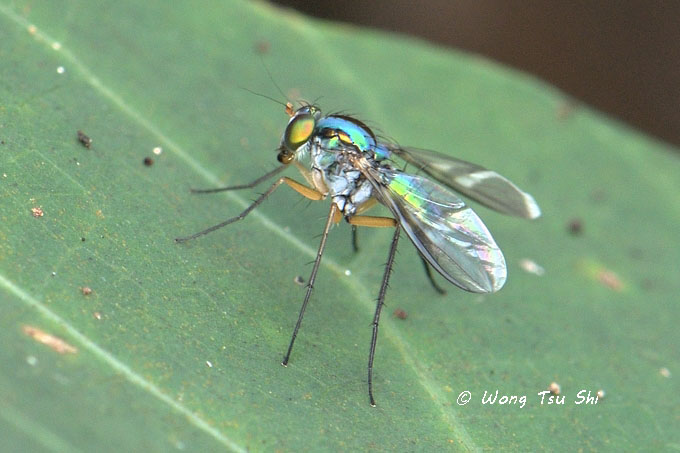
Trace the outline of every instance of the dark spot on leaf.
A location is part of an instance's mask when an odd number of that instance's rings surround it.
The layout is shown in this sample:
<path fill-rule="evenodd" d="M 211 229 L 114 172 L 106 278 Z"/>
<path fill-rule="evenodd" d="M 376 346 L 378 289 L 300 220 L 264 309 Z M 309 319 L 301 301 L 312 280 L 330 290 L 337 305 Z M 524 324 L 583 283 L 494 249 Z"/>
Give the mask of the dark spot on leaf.
<path fill-rule="evenodd" d="M 154 164 L 154 160 L 150 157 L 145 157 L 143 161 L 144 165 L 148 166 L 152 166 Z"/>
<path fill-rule="evenodd" d="M 578 236 L 576 235 L 581 235 L 583 232 L 583 223 L 580 219 L 576 218 L 570 220 L 567 226 L 568 231 L 573 235 Z"/>
<path fill-rule="evenodd" d="M 80 130 L 78 130 L 77 133 L 77 137 L 79 142 L 84 146 L 89 149 L 90 148 L 92 143 L 92 139 L 90 137 Z"/>
<path fill-rule="evenodd" d="M 269 52 L 271 45 L 269 41 L 261 40 L 257 42 L 256 41 L 255 48 L 256 53 L 261 54 L 265 54 Z"/>
<path fill-rule="evenodd" d="M 407 312 L 405 310 L 397 308 L 394 312 L 393 311 L 394 316 L 402 320 L 407 318 L 408 316 Z"/>

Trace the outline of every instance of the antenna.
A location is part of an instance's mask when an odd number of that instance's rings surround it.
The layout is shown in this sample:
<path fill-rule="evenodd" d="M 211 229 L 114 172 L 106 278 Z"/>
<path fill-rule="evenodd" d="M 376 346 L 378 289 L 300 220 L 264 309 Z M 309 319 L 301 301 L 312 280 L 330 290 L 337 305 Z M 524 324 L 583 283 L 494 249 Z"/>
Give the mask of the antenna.
<path fill-rule="evenodd" d="M 281 89 L 274 79 L 263 58 L 261 54 L 260 56 L 260 60 L 269 77 L 271 81 L 277 89 L 284 99 L 286 99 L 287 103 L 290 103 L 286 96 Z"/>
<path fill-rule="evenodd" d="M 285 107 L 291 103 L 284 103 L 274 98 L 264 94 L 256 92 L 248 88 L 244 87 L 239 87 L 246 91 L 257 96 L 270 100 Z"/>

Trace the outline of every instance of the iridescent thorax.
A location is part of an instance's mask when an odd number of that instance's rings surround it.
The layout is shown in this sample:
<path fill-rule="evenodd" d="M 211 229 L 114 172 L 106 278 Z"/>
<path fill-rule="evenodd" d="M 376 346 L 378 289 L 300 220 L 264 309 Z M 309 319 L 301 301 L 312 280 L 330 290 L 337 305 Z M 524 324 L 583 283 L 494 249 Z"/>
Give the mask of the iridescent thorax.
<path fill-rule="evenodd" d="M 362 121 L 340 114 L 324 116 L 316 106 L 305 106 L 294 112 L 282 139 L 281 148 L 285 154 L 292 153 L 297 161 L 301 163 L 298 167 L 311 185 L 325 196 L 329 196 L 345 217 L 353 215 L 375 195 L 371 184 L 354 163 L 358 159 L 362 159 L 372 167 L 379 167 L 386 151 L 380 147 L 373 132 Z"/>

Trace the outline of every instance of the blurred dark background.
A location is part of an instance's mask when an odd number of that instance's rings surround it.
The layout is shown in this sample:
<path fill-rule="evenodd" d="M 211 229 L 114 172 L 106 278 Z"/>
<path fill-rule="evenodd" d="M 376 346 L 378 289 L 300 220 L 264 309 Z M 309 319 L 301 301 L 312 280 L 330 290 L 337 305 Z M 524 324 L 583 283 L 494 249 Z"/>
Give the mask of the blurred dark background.
<path fill-rule="evenodd" d="M 274 0 L 277 4 L 294 8 L 309 15 L 418 36 L 436 43 L 476 53 L 530 73 L 558 87 L 575 98 L 674 145 L 680 146 L 680 1 L 582 0 L 566 2 L 527 0 L 377 0 L 367 1 L 344 0 L 326 1 L 293 0 Z"/>

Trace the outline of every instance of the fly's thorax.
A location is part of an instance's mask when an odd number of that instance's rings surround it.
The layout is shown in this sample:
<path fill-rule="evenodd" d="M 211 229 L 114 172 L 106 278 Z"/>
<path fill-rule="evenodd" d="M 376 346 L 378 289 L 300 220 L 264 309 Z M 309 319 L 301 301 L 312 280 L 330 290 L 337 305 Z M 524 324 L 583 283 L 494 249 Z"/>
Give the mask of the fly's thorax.
<path fill-rule="evenodd" d="M 313 106 L 306 106 L 294 112 L 283 135 L 279 152 L 279 160 L 286 164 L 294 161 L 309 183 L 318 191 L 325 195 L 329 195 L 345 216 L 354 215 L 359 208 L 373 197 L 373 186 L 366 177 L 362 168 L 376 166 L 375 158 L 380 154 L 378 150 L 379 146 L 373 133 L 366 125 L 352 117 L 341 115 L 322 116 L 320 110 Z M 359 161 L 363 162 L 361 168 L 355 163 Z"/>
<path fill-rule="evenodd" d="M 309 149 L 311 169 L 314 180 L 314 184 L 318 191 L 320 187 L 326 188 L 327 193 L 345 216 L 354 215 L 359 207 L 368 201 L 372 196 L 373 187 L 360 169 L 353 164 L 362 153 L 353 148 L 347 148 L 331 151 L 325 147 L 323 141 L 313 140 Z"/>
<path fill-rule="evenodd" d="M 329 188 L 333 187 L 330 191 L 331 195 L 337 189 L 343 188 L 341 192 L 337 192 L 332 196 L 332 200 L 338 207 L 345 217 L 349 217 L 355 215 L 359 209 L 373 197 L 373 187 L 369 181 L 364 178 L 360 178 L 354 181 L 338 179 L 334 179 L 331 186 Z"/>
<path fill-rule="evenodd" d="M 326 139 L 326 145 L 331 149 L 337 149 L 350 146 L 363 153 L 374 150 L 377 145 L 377 140 L 370 128 L 360 121 L 349 116 L 336 114 L 318 118 L 316 125 L 316 131 L 318 135 Z"/>
<path fill-rule="evenodd" d="M 311 182 L 314 188 L 325 196 L 327 196 L 331 191 L 326 182 L 325 174 L 320 170 L 316 168 L 312 168 L 311 173 Z"/>
<path fill-rule="evenodd" d="M 340 159 L 342 159 L 342 149 L 334 148 L 330 148 L 324 138 L 317 136 L 315 136 L 309 143 L 308 149 L 311 166 L 319 169 L 325 172 L 328 169 L 337 165 Z"/>

